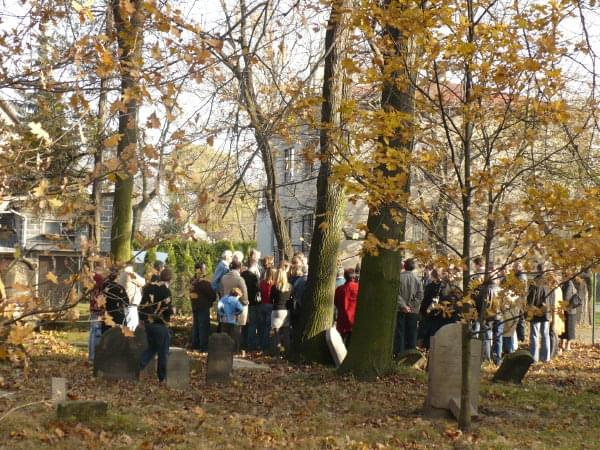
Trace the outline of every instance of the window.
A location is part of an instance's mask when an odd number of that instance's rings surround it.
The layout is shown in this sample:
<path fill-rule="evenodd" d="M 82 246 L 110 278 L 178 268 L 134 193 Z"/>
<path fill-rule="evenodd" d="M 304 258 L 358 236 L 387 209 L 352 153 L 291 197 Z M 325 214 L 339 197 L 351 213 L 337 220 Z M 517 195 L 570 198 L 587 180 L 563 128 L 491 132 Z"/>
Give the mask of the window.
<path fill-rule="evenodd" d="M 65 237 L 71 238 L 75 238 L 76 234 L 75 230 L 66 222 L 56 221 L 43 221 L 42 233 L 46 235 L 59 235 Z"/>
<path fill-rule="evenodd" d="M 288 218 L 286 219 L 285 220 L 285 225 L 287 229 L 290 240 L 292 240 L 292 218 Z"/>
<path fill-rule="evenodd" d="M 292 180 L 293 176 L 294 166 L 293 168 L 294 163 L 293 158 L 293 148 L 292 147 L 284 149 L 284 168 L 283 166 L 284 174 L 284 182 L 288 182 Z"/>
<path fill-rule="evenodd" d="M 302 224 L 301 247 L 302 252 L 306 252 L 309 250 L 314 226 L 314 214 L 310 213 L 311 214 L 304 214 L 302 217 Z"/>

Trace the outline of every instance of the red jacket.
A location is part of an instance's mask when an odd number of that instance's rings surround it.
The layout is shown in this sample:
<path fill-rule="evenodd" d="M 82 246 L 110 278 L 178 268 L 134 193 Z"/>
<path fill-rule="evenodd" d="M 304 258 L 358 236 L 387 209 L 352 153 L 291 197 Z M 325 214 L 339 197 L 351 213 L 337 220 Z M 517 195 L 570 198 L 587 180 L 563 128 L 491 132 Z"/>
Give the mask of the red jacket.
<path fill-rule="evenodd" d="M 334 302 L 338 312 L 336 327 L 340 334 L 343 334 L 351 332 L 354 324 L 358 290 L 358 283 L 354 281 L 349 281 L 337 288 L 335 292 L 335 298 Z"/>

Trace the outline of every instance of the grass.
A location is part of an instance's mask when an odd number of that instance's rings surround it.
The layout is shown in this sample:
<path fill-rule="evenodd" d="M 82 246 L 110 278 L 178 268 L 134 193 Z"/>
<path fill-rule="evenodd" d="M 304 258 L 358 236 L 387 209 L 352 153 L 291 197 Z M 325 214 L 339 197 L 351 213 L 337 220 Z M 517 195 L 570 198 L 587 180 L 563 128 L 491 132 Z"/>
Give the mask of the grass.
<path fill-rule="evenodd" d="M 36 343 L 27 377 L 24 372 L 7 365 L 0 366 L 1 388 L 16 392 L 10 399 L 0 399 L 0 412 L 47 396 L 51 376 L 67 376 L 71 398 L 107 400 L 110 414 L 105 418 L 85 423 L 56 421 L 52 405 L 40 403 L 16 411 L 0 422 L 0 448 L 96 448 L 100 446 L 112 448 L 333 448 L 486 448 L 503 449 L 526 448 L 595 448 L 600 427 L 600 391 L 599 387 L 600 350 L 589 347 L 579 347 L 547 365 L 535 365 L 521 386 L 491 383 L 492 369 L 485 368 L 482 375 L 479 417 L 469 432 L 461 433 L 452 420 L 428 420 L 420 413 L 427 391 L 427 374 L 408 368 L 399 368 L 394 374 L 372 382 L 361 382 L 350 376 L 339 377 L 333 369 L 316 366 L 292 366 L 283 361 L 256 356 L 257 360 L 271 365 L 271 372 L 236 372 L 231 385 L 219 387 L 206 385 L 204 381 L 206 356 L 192 353 L 194 371 L 190 388 L 185 391 L 172 390 L 159 385 L 153 380 L 143 380 L 138 383 L 110 382 L 93 378 L 84 364 L 85 356 L 81 346 L 86 333 L 76 332 L 43 334 L 43 343 Z"/>

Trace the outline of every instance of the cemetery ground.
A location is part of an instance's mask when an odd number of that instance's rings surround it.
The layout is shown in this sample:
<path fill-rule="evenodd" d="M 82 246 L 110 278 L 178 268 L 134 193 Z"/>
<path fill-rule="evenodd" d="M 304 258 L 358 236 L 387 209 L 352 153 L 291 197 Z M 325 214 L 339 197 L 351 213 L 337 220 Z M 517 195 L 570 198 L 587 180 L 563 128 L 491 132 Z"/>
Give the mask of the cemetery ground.
<path fill-rule="evenodd" d="M 252 354 L 246 358 L 270 365 L 271 371 L 234 371 L 231 384 L 224 386 L 206 385 L 205 380 L 206 354 L 190 353 L 192 360 L 191 386 L 183 391 L 160 386 L 154 378 L 138 382 L 110 381 L 94 378 L 86 364 L 85 331 L 43 331 L 34 335 L 26 345 L 29 356 L 28 367 L 0 365 L 0 448 L 174 448 L 565 448 L 597 448 L 600 425 L 600 349 L 587 346 L 578 346 L 546 365 L 534 365 L 520 386 L 491 383 L 494 368 L 484 365 L 478 418 L 469 433 L 461 433 L 453 420 L 429 420 L 421 414 L 427 388 L 426 373 L 410 368 L 399 368 L 396 374 L 368 382 L 337 376 L 332 368 L 292 365 L 285 361 Z M 66 377 L 70 400 L 104 400 L 109 404 L 107 416 L 83 422 L 57 419 L 55 406 L 50 403 L 51 377 Z"/>

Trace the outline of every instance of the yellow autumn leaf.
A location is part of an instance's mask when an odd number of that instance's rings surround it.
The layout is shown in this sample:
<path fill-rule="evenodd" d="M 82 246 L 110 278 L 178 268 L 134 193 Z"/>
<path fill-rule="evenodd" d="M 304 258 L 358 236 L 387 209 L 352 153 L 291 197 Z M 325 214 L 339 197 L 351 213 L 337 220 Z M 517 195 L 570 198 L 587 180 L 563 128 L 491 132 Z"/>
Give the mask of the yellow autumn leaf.
<path fill-rule="evenodd" d="M 15 325 L 11 330 L 8 336 L 7 343 L 17 345 L 22 344 L 25 339 L 32 333 L 33 327 L 26 325 Z"/>
<path fill-rule="evenodd" d="M 36 122 L 29 122 L 28 125 L 32 134 L 38 138 L 42 140 L 47 144 L 51 143 L 50 135 L 45 131 L 40 123 Z"/>
<path fill-rule="evenodd" d="M 101 294 L 96 297 L 96 303 L 99 308 L 104 308 L 106 305 L 106 298 L 104 294 Z"/>
<path fill-rule="evenodd" d="M 46 279 L 51 282 L 55 284 L 58 284 L 58 279 L 56 275 L 52 272 L 48 272 L 46 275 Z"/>
<path fill-rule="evenodd" d="M 36 188 L 34 188 L 32 194 L 33 192 L 34 197 L 39 198 L 44 196 L 48 187 L 49 183 L 46 179 L 42 179 Z"/>
<path fill-rule="evenodd" d="M 62 206 L 63 204 L 63 202 L 59 199 L 55 197 L 47 199 L 47 200 L 49 204 L 52 208 L 58 208 Z"/>
<path fill-rule="evenodd" d="M 112 327 L 116 325 L 114 321 L 110 315 L 106 313 L 105 313 L 103 317 L 103 321 L 106 326 Z"/>
<path fill-rule="evenodd" d="M 103 141 L 103 145 L 106 147 L 112 147 L 116 146 L 119 142 L 121 138 L 122 134 L 116 133 L 114 134 Z"/>

